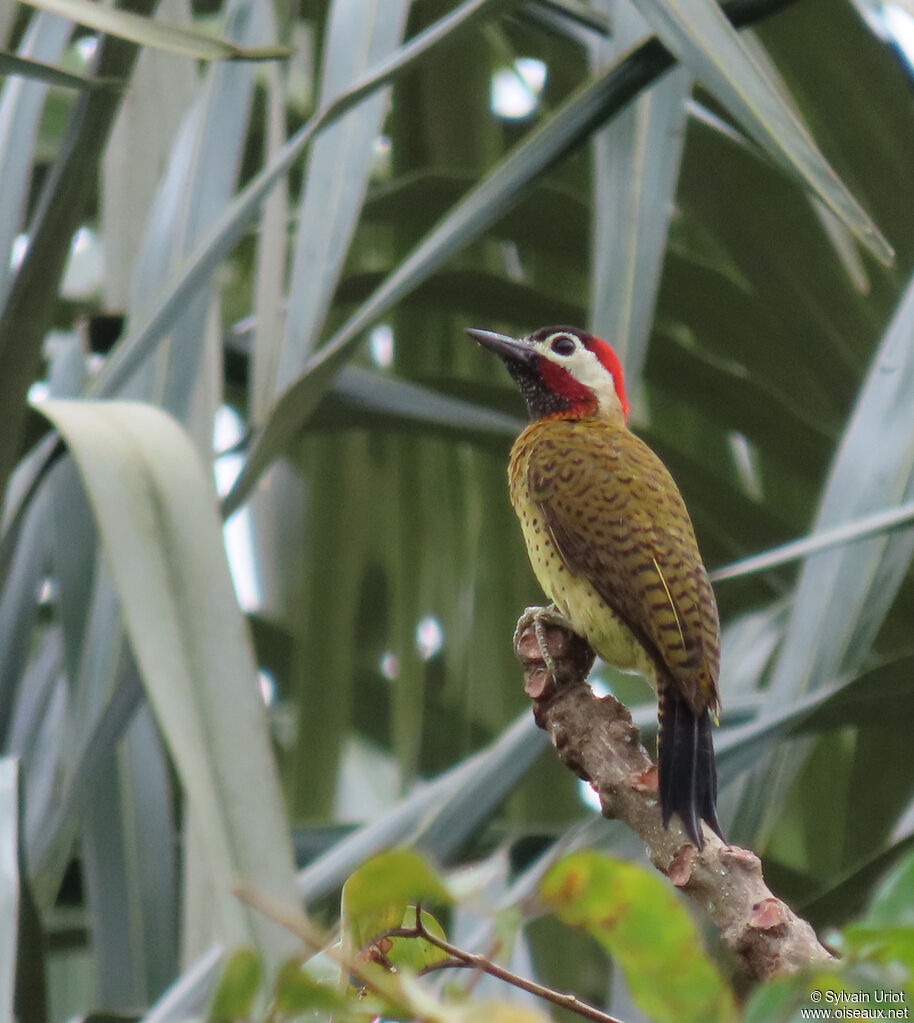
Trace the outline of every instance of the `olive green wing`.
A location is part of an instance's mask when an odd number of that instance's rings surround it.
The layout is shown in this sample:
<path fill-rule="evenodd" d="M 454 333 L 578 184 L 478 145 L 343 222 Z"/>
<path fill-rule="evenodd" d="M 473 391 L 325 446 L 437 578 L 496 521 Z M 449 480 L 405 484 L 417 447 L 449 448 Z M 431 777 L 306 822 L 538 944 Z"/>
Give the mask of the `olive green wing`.
<path fill-rule="evenodd" d="M 545 525 L 569 573 L 587 579 L 605 601 L 628 626 L 658 663 L 664 666 L 696 712 L 719 704 L 716 685 L 719 669 L 719 624 L 715 597 L 700 556 L 689 516 L 674 481 L 656 455 L 635 435 L 592 420 L 565 424 L 549 445 L 535 445 L 528 458 L 527 479 L 530 496 L 541 509 Z"/>

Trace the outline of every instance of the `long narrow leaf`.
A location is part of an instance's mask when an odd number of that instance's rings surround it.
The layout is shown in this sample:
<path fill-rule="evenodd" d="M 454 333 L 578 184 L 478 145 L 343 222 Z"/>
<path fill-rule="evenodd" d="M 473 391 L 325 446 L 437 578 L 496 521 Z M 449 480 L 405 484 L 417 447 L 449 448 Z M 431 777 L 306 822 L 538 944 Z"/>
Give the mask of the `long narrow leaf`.
<path fill-rule="evenodd" d="M 444 799 L 434 813 L 425 818 L 413 839 L 419 847 L 442 862 L 447 862 L 478 830 L 512 792 L 548 744 L 546 733 L 536 727 L 531 715 L 526 712 L 507 729 L 488 750 L 474 758 L 474 770 L 467 773 L 462 785 L 448 798 Z"/>
<path fill-rule="evenodd" d="M 889 723 L 906 714 L 906 709 L 914 706 L 914 677 L 911 658 L 905 658 L 862 674 L 838 686 L 819 688 L 803 696 L 771 716 L 758 716 L 755 720 L 733 727 L 724 727 L 714 741 L 723 784 L 770 751 L 777 740 L 789 735 L 818 734 L 847 725 L 863 726 Z"/>
<path fill-rule="evenodd" d="M 858 670 L 870 653 L 875 637 L 908 569 L 914 549 L 914 530 L 906 529 L 893 534 L 872 536 L 861 542 L 815 554 L 804 562 L 786 631 L 770 683 L 770 708 L 780 707 L 802 693 Z M 914 405 L 914 282 L 912 278 L 876 353 L 833 464 L 816 519 L 814 532 L 839 526 L 875 510 L 914 500 L 914 438 L 909 425 L 910 408 Z M 799 767 L 798 755 L 760 763 L 748 793 L 742 801 L 736 830 L 748 839 L 764 826 Z M 832 593 L 841 593 L 841 600 L 824 599 Z"/>
<path fill-rule="evenodd" d="M 8 741 L 18 686 L 32 646 L 31 630 L 38 612 L 36 597 L 40 578 L 48 555 L 51 536 L 48 526 L 51 513 L 46 492 L 35 501 L 29 503 L 23 517 L 22 527 L 18 532 L 18 543 L 13 551 L 11 562 L 5 569 L 0 597 L 0 740 Z"/>
<path fill-rule="evenodd" d="M 418 286 L 451 257 L 516 204 L 530 184 L 583 141 L 594 129 L 628 103 L 642 88 L 672 66 L 672 57 L 656 40 L 650 40 L 606 74 L 579 90 L 539 128 L 531 133 L 431 231 L 344 325 L 322 346 L 299 377 L 281 396 L 266 427 L 258 436 L 244 468 L 222 506 L 227 516 L 242 503 L 261 474 L 288 445 L 312 412 L 322 394 L 360 341 L 363 332 L 396 302 Z M 766 4 L 744 3 L 732 5 L 734 19 L 749 22 L 761 6 L 766 14 L 779 5 L 778 0 Z"/>
<path fill-rule="evenodd" d="M 839 879 L 818 892 L 808 900 L 798 904 L 795 909 L 813 922 L 817 927 L 823 924 L 837 924 L 860 912 L 864 907 L 872 888 L 902 856 L 914 846 L 914 834 L 908 834 L 903 837 L 897 838 L 886 848 L 846 873 Z"/>
<path fill-rule="evenodd" d="M 673 209 L 687 117 L 686 103 L 693 82 L 686 71 L 680 68 L 642 95 L 594 138 L 594 184 L 595 212 L 591 327 L 598 336 L 609 338 L 624 364 L 628 388 L 636 395 L 643 369 Z M 607 63 L 615 60 L 647 33 L 645 23 L 626 3 L 614 5 L 614 34 L 601 46 L 600 57 Z"/>
<path fill-rule="evenodd" d="M 22 820 L 25 801 L 23 773 L 20 762 L 14 757 L 0 758 L 0 1011 L 4 1020 L 15 1020 L 19 1023 L 43 1023 L 48 1017 L 46 990 L 45 936 L 32 897 L 26 873 L 26 859 L 22 845 Z"/>
<path fill-rule="evenodd" d="M 103 289 L 105 305 L 110 309 L 123 309 L 133 316 L 132 290 L 133 272 L 147 243 L 145 237 L 155 224 L 155 214 L 151 209 L 157 190 L 163 187 L 169 161 L 181 123 L 195 105 L 198 94 L 205 89 L 209 68 L 201 72 L 196 63 L 160 50 L 144 49 L 140 54 L 130 85 L 113 127 L 103 160 L 100 188 L 100 228 L 104 251 L 103 270 Z M 162 0 L 157 9 L 160 15 L 182 24 L 190 22 L 189 0 Z M 151 290 L 158 290 L 159 282 L 155 279 L 146 286 Z M 166 223 L 158 225 L 165 234 Z"/>
<path fill-rule="evenodd" d="M 15 236 L 22 230 L 35 144 L 47 90 L 45 85 L 24 78 L 7 78 L 0 95 L 0 181 L 4 182 L 0 196 L 0 311 L 3 306 L 13 273 L 12 260 L 12 247 Z M 20 46 L 19 57 L 33 61 L 53 61 L 59 57 L 72 27 L 68 21 L 48 14 L 38 14 L 33 19 Z M 12 55 L 4 55 L 7 61 Z"/>
<path fill-rule="evenodd" d="M 514 438 L 523 424 L 519 419 L 433 390 L 407 381 L 355 366 L 347 366 L 338 374 L 328 398 L 341 405 L 345 415 L 350 416 L 363 412 L 386 418 L 390 421 L 421 425 L 425 429 L 440 427 L 467 434 L 489 434 L 502 439 Z"/>
<path fill-rule="evenodd" d="M 288 171 L 318 133 L 377 89 L 414 67 L 440 45 L 452 42 L 487 8 L 505 0 L 466 0 L 462 5 L 410 41 L 357 84 L 317 113 L 293 136 L 282 150 L 235 198 L 222 212 L 202 240 L 174 274 L 140 325 L 134 327 L 112 352 L 89 392 L 91 396 L 108 396 L 118 393 L 124 382 L 148 355 L 184 309 L 189 295 L 209 279 L 215 268 L 241 238 L 268 193 Z"/>
<path fill-rule="evenodd" d="M 60 631 L 52 628 L 46 634 L 40 647 L 32 656 L 26 669 L 22 674 L 4 747 L 9 753 L 23 758 L 23 766 L 27 768 L 40 728 L 42 719 L 46 713 L 55 684 L 62 674 L 63 652 Z"/>
<path fill-rule="evenodd" d="M 364 198 L 373 161 L 375 143 L 388 105 L 389 90 L 380 90 L 321 134 L 311 148 L 307 165 L 289 289 L 289 306 L 274 391 L 281 392 L 301 371 L 316 343 L 331 302 Z M 388 58 L 400 43 L 409 7 L 407 0 L 335 0 L 331 7 L 324 47 L 321 104 L 326 105 L 374 67 Z"/>
<path fill-rule="evenodd" d="M 121 83 L 113 79 L 92 78 L 68 72 L 44 62 L 9 53 L 0 52 L 0 75 L 17 76 L 47 85 L 76 90 L 91 89 L 117 88 Z"/>
<path fill-rule="evenodd" d="M 19 907 L 19 805 L 18 762 L 11 758 L 5 758 L 0 761 L 0 1014 L 6 1019 L 13 1020 L 16 1014 L 15 989 L 17 966 Z"/>
<path fill-rule="evenodd" d="M 207 1008 L 211 993 L 218 980 L 225 953 L 221 947 L 214 946 L 176 980 L 142 1019 L 142 1023 L 184 1023 L 188 1020 L 202 1016 Z"/>
<path fill-rule="evenodd" d="M 877 258 L 888 265 L 894 256 L 891 247 L 821 154 L 808 132 L 755 61 L 714 0 L 633 0 L 664 42 L 746 129 L 786 170 L 800 178 L 850 229 Z"/>
<path fill-rule="evenodd" d="M 250 418 L 254 424 L 260 424 L 266 417 L 272 402 L 276 372 L 284 336 L 283 324 L 285 311 L 283 307 L 287 247 L 288 183 L 285 177 L 279 179 L 264 200 L 258 237 L 253 310 L 254 326 L 248 378 Z M 264 128 L 267 167 L 275 162 L 286 143 L 286 105 L 285 80 L 278 66 L 271 64 L 266 73 L 267 106 Z"/>
<path fill-rule="evenodd" d="M 239 874 L 288 902 L 294 898 L 290 849 L 250 644 L 229 576 L 212 485 L 188 438 L 167 415 L 149 407 L 131 403 L 47 402 L 41 406 L 68 443 L 88 492 L 123 607 L 126 624 L 148 694 L 190 800 L 204 826 L 213 877 L 223 892 Z M 258 943 L 273 963 L 289 949 L 289 937 L 230 901 L 220 903 L 225 908 L 224 933 L 234 940 Z"/>
<path fill-rule="evenodd" d="M 219 64 L 209 68 L 194 105 L 187 113 L 175 140 L 165 172 L 151 210 L 146 234 L 134 271 L 132 311 L 141 320 L 162 288 L 231 198 L 240 165 L 254 81 L 254 68 L 247 64 Z M 170 343 L 164 367 L 147 364 L 145 372 L 135 379 L 128 397 L 150 398 L 184 422 L 188 419 L 191 401 L 201 370 L 207 328 L 214 326 L 208 318 L 214 302 L 207 281 L 202 281 L 199 288 L 189 294 L 170 329 Z M 246 1 L 234 0 L 228 7 L 229 31 L 247 42 L 272 38 L 274 32 L 268 3 L 256 3 L 251 11 Z M 210 428 L 207 422 L 203 451 L 209 448 Z"/>
<path fill-rule="evenodd" d="M 804 564 L 785 641 L 772 682 L 772 690 L 783 696 L 805 690 L 812 684 L 821 684 L 859 666 L 867 656 L 877 632 L 907 570 L 914 548 L 914 531 L 906 530 L 815 556 Z M 912 278 L 873 360 L 837 454 L 816 519 L 814 533 L 847 524 L 870 513 L 914 500 L 914 435 L 910 428 L 909 413 L 914 404 L 914 282 Z M 842 601 L 822 600 L 822 594 L 841 592 Z"/>
<path fill-rule="evenodd" d="M 595 10 L 579 0 L 530 0 L 528 8 L 541 8 L 559 18 L 564 19 L 582 26 L 593 32 L 603 35 L 609 35 L 613 27 L 611 20 L 601 11 Z"/>
<path fill-rule="evenodd" d="M 271 46 L 246 48 L 187 28 L 167 24 L 121 9 L 106 6 L 90 0 L 23 0 L 30 5 L 54 13 L 84 26 L 146 46 L 158 48 L 201 60 L 273 60 L 290 56 L 292 51 L 285 47 Z"/>
<path fill-rule="evenodd" d="M 93 934 L 100 1000 L 105 1004 L 148 1004 L 174 976 L 178 962 L 177 847 L 167 766 L 152 713 L 147 704 L 134 718 L 120 747 L 112 747 L 106 765 L 95 774 L 93 798 L 88 803 L 82 825 L 82 867 Z"/>
<path fill-rule="evenodd" d="M 32 831 L 34 838 L 29 847 L 36 894 L 43 905 L 54 899 L 61 883 L 86 806 L 94 797 L 94 782 L 97 773 L 114 754 L 128 725 L 142 702 L 142 687 L 134 665 L 128 662 L 110 692 L 94 694 L 93 715 L 88 721 L 77 720 L 86 716 L 80 704 L 75 715 L 68 716 L 66 743 L 62 743 L 66 756 L 62 758 L 54 799 Z M 96 661 L 111 657 L 111 652 L 105 648 L 100 659 L 94 652 L 87 655 L 87 660 Z M 107 625 L 111 618 L 103 614 L 94 616 L 91 626 L 96 620 Z M 115 640 L 118 644 L 115 654 L 119 653 L 120 632 L 116 631 Z M 105 590 L 109 588 L 109 581 L 105 579 Z M 91 630 L 88 637 L 95 638 Z M 105 672 L 102 664 L 99 673 Z"/>
<path fill-rule="evenodd" d="M 531 765 L 547 743 L 546 734 L 537 729 L 529 713 L 524 713 L 487 749 L 460 763 L 428 784 L 411 793 L 381 818 L 363 827 L 334 847 L 298 874 L 299 889 L 309 901 L 317 900 L 339 887 L 350 873 L 367 858 L 388 846 L 417 840 L 423 848 L 434 847 L 440 855 L 447 855 L 467 839 L 479 821 L 475 815 L 463 823 L 450 810 L 454 807 L 467 808 L 462 796 L 468 788 L 485 804 L 484 812 L 490 812 L 508 792 L 521 772 Z M 498 781 L 498 769 L 510 766 L 508 784 Z M 492 791 L 484 793 L 483 786 L 492 783 Z"/>
<path fill-rule="evenodd" d="M 54 469 L 47 486 L 50 491 L 46 498 L 50 506 L 52 527 L 50 571 L 59 590 L 58 601 L 60 620 L 62 626 L 69 677 L 75 679 L 79 664 L 96 563 L 97 537 L 91 512 L 76 473 L 71 462 L 64 462 Z M 81 337 L 74 335 L 57 345 L 48 372 L 49 396 L 55 398 L 72 398 L 81 395 L 88 372 L 86 355 Z"/>
<path fill-rule="evenodd" d="M 42 346 L 54 319 L 56 299 L 74 235 L 81 223 L 87 204 L 95 193 L 102 152 L 122 95 L 109 89 L 81 92 L 68 120 L 65 136 L 51 170 L 46 175 L 29 229 L 29 243 L 0 315 L 0 357 L 5 371 L 0 376 L 0 406 L 4 407 L 5 427 L 0 433 L 0 485 L 4 485 L 17 462 L 28 408 L 23 400 L 40 364 Z M 136 45 L 104 35 L 97 45 L 95 68 L 99 75 L 130 76 L 137 54 Z M 132 0 L 136 9 L 147 10 L 154 0 Z"/>
<path fill-rule="evenodd" d="M 806 558 L 818 552 L 847 544 L 906 526 L 914 522 L 914 502 L 908 502 L 898 507 L 876 512 L 850 522 L 817 532 L 801 539 L 739 561 L 710 573 L 712 581 L 719 582 L 742 577 L 765 571 Z"/>

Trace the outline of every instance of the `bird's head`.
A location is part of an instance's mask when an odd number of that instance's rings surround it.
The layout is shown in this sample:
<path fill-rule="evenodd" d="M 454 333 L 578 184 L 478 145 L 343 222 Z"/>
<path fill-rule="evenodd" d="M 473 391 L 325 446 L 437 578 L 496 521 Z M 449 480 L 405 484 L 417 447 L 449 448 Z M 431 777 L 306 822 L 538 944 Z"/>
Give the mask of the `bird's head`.
<path fill-rule="evenodd" d="M 482 345 L 498 354 L 519 386 L 532 419 L 549 417 L 578 418 L 589 416 L 606 416 L 627 422 L 629 410 L 626 398 L 621 364 L 609 344 L 577 328 L 555 326 L 540 328 L 528 336 L 518 339 L 487 330 L 469 329 L 468 334 Z"/>

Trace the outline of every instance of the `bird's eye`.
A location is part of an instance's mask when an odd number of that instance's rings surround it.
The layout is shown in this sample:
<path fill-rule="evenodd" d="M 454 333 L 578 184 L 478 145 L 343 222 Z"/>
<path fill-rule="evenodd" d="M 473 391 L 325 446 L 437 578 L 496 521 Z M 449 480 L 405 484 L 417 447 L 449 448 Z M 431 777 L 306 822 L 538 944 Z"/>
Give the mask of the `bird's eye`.
<path fill-rule="evenodd" d="M 568 356 L 574 353 L 576 349 L 575 341 L 568 335 L 558 335 L 551 343 L 551 351 L 557 355 L 562 356 Z"/>

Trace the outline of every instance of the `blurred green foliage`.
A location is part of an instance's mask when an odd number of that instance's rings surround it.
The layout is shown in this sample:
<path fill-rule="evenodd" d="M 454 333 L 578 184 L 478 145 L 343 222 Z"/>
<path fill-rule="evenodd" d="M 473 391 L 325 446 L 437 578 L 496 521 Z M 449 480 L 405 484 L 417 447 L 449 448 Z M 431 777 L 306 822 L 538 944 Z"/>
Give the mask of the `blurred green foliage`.
<path fill-rule="evenodd" d="M 635 428 L 661 455 L 682 487 L 709 569 L 914 501 L 914 293 L 914 120 L 910 65 L 879 2 L 732 0 L 727 9 L 753 26 L 723 86 L 701 41 L 715 11 L 697 2 L 679 23 L 674 0 L 554 1 L 164 0 L 156 16 L 244 47 L 291 46 L 284 63 L 210 62 L 96 36 L 24 4 L 0 9 L 0 44 L 16 56 L 89 77 L 116 75 L 125 88 L 79 91 L 7 73 L 0 96 L 0 473 L 6 485 L 0 541 L 0 744 L 18 781 L 0 799 L 4 905 L 21 907 L 0 921 L 0 1012 L 38 1023 L 91 1013 L 147 1012 L 156 1023 L 198 1015 L 213 993 L 223 945 L 245 946 L 223 981 L 224 1013 L 245 1015 L 259 962 L 290 1013 L 339 1005 L 340 991 L 287 964 L 293 937 L 240 907 L 226 885 L 233 873 L 334 927 L 345 879 L 356 918 L 386 911 L 385 884 L 398 878 L 395 918 L 433 887 L 400 858 L 359 894 L 359 865 L 385 848 L 414 846 L 435 856 L 456 899 L 441 921 L 448 935 L 635 1022 L 674 1011 L 651 1002 L 661 955 L 689 943 L 692 926 L 633 864 L 643 852 L 618 824 L 596 820 L 529 720 L 510 641 L 519 612 L 540 599 L 506 495 L 505 460 L 522 408 L 504 373 L 464 337 L 467 325 L 524 333 L 550 321 L 585 324 L 615 344 L 627 364 Z M 841 927 L 842 984 L 910 985 L 907 861 L 914 831 L 910 724 L 914 542 L 908 517 L 902 524 L 758 571 L 738 570 L 716 586 L 724 626 L 721 817 L 726 835 L 759 851 L 770 885 L 818 928 Z M 839 177 L 896 250 L 885 267 L 783 166 L 790 126 L 765 139 L 733 106 L 734 87 L 756 104 L 785 94 Z M 593 867 L 594 878 L 625 877 L 635 919 L 658 936 L 601 931 L 574 900 L 583 933 L 529 912 L 531 892 L 567 844 L 585 844 L 634 861 Z M 711 967 L 693 946 L 675 965 L 702 981 L 676 1001 L 681 1019 L 700 993 L 727 1017 L 726 959 Z M 812 980 L 761 987 L 737 1011 L 754 1020 L 796 1019 Z M 242 460 L 248 490 L 224 537 L 236 593 L 223 564 L 212 471 L 225 498 Z M 650 732 L 653 698 L 640 682 L 597 669 Z M 406 1015 L 454 1010 L 407 980 L 387 992 Z M 482 990 L 460 1005 L 461 1018 L 509 1019 L 504 992 Z M 671 44 L 696 25 L 684 70 L 656 79 L 671 62 L 640 17 Z M 74 462 L 28 398 L 83 426 L 65 432 Z M 364 101 L 342 110 L 355 83 L 369 81 Z M 606 970 L 606 947 L 625 973 Z"/>

